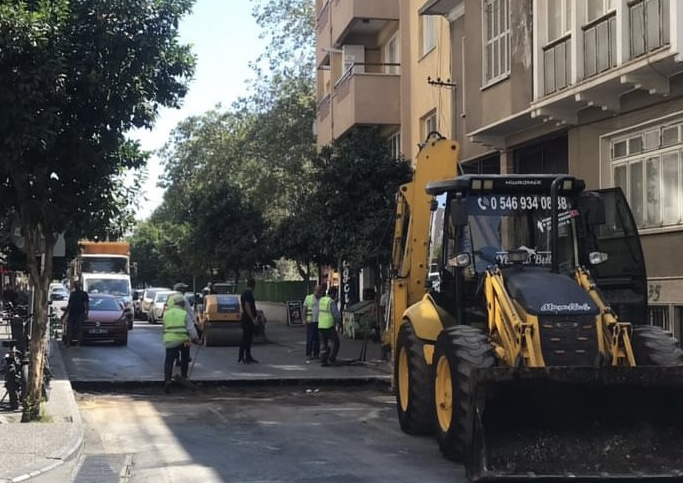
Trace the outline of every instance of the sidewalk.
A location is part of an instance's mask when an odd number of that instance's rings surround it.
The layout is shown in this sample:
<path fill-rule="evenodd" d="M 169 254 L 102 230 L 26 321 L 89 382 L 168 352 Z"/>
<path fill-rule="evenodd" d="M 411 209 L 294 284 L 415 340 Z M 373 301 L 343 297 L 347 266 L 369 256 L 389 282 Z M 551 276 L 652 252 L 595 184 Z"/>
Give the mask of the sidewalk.
<path fill-rule="evenodd" d="M 305 362 L 305 326 L 289 327 L 281 316 L 284 312 L 278 304 L 258 303 L 259 309 L 264 309 L 268 318 L 267 343 L 255 343 L 253 350 L 260 363 L 240 366 L 235 363 L 236 347 L 202 347 L 191 378 L 199 385 L 222 384 L 235 385 L 258 384 L 306 384 L 311 385 L 380 383 L 385 385 L 390 383 L 390 365 L 380 359 L 380 345 L 368 341 L 365 361 L 359 361 L 364 341 L 342 338 L 338 359 L 341 364 L 335 367 L 321 367 L 318 361 Z M 83 443 L 83 429 L 72 387 L 115 386 L 119 387 L 161 384 L 163 378 L 156 363 L 154 369 L 146 368 L 134 375 L 114 367 L 111 372 L 91 377 L 70 376 L 67 372 L 68 361 L 63 359 L 60 344 L 52 340 L 50 360 L 53 376 L 49 401 L 43 405 L 49 422 L 20 424 L 21 411 L 9 412 L 4 405 L 0 415 L 0 446 L 2 453 L 0 460 L 0 483 L 19 482 L 52 470 L 80 453 Z M 0 330 L 0 339 L 9 337 Z M 130 336 L 135 336 L 135 328 Z"/>
<path fill-rule="evenodd" d="M 0 460 L 0 482 L 20 482 L 50 471 L 79 454 L 83 443 L 83 429 L 78 409 L 57 343 L 51 340 L 50 361 L 53 372 L 49 399 L 43 406 L 43 410 L 46 415 L 46 422 L 21 424 L 21 411 L 5 411 L 5 405 L 0 413 L 0 445 L 2 456 Z M 3 334 L 0 334 L 0 339 L 9 338 Z M 0 392 L 4 393 L 4 387 L 0 384 Z"/>

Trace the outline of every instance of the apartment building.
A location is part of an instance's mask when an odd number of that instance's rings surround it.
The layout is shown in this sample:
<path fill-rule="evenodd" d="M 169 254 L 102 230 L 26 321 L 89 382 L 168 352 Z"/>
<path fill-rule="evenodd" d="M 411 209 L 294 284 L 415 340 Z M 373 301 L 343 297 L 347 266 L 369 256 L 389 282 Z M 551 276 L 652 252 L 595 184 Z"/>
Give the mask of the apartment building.
<path fill-rule="evenodd" d="M 353 127 L 378 126 L 396 156 L 402 155 L 414 160 L 420 145 L 433 130 L 446 134 L 452 132 L 452 102 L 454 86 L 449 76 L 453 73 L 449 25 L 448 19 L 438 16 L 420 16 L 419 11 L 425 0 L 316 0 L 316 68 L 318 109 L 315 129 L 319 148 L 341 138 Z M 360 293 L 365 286 L 372 286 L 372 281 L 361 275 Z"/>
<path fill-rule="evenodd" d="M 316 47 L 318 112 L 316 124 L 317 141 L 319 148 L 341 137 L 354 126 L 379 126 L 396 155 L 402 154 L 412 160 L 420 144 L 431 131 L 450 132 L 453 115 L 451 105 L 453 87 L 450 82 L 451 62 L 449 22 L 442 17 L 417 15 L 424 0 L 316 0 Z"/>
<path fill-rule="evenodd" d="M 528 173 L 533 172 L 570 173 L 586 179 L 589 188 L 621 187 L 630 202 L 640 233 L 647 263 L 650 310 L 650 322 L 671 330 L 680 337 L 683 317 L 683 258 L 677 254 L 683 246 L 683 30 L 683 1 L 664 0 L 426 0 L 420 9 L 420 15 L 441 16 L 449 21 L 453 76 L 456 87 L 453 103 L 453 137 L 460 141 L 463 162 L 470 172 L 497 168 L 502 172 Z"/>

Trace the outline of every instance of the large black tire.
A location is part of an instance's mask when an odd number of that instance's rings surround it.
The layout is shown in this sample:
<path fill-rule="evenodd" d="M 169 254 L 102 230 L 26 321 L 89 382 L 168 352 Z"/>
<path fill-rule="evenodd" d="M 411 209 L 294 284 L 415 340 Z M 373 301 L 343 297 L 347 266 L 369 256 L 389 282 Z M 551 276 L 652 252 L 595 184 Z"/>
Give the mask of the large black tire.
<path fill-rule="evenodd" d="M 659 327 L 655 326 L 643 325 L 643 326 L 634 326 L 632 336 L 632 345 L 637 366 L 683 366 L 683 350 L 676 339 Z"/>
<path fill-rule="evenodd" d="M 396 388 L 396 400 L 399 423 L 402 430 L 408 434 L 417 435 L 427 435 L 433 433 L 433 394 L 430 370 L 424 356 L 423 348 L 424 344 L 418 339 L 410 322 L 404 322 L 399 331 L 395 353 L 394 370 L 394 381 Z"/>
<path fill-rule="evenodd" d="M 437 338 L 433 362 L 435 431 L 440 450 L 445 458 L 456 461 L 463 461 L 467 455 L 472 437 L 471 414 L 471 370 L 475 367 L 491 367 L 495 365 L 495 355 L 484 331 L 470 326 L 455 326 L 443 331 Z"/>

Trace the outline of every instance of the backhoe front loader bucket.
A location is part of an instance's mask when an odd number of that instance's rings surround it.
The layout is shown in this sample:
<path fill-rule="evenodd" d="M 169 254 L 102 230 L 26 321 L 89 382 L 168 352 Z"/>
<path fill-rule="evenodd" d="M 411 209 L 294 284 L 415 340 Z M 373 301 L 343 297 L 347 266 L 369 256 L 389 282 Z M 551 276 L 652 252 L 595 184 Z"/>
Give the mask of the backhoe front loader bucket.
<path fill-rule="evenodd" d="M 473 481 L 538 478 L 551 480 L 571 478 L 575 481 L 612 478 L 621 479 L 643 478 L 647 480 L 663 478 L 683 478 L 683 367 L 665 367 L 549 368 L 529 369 L 499 368 L 473 369 L 472 382 L 472 452 L 466 462 L 468 474 Z"/>

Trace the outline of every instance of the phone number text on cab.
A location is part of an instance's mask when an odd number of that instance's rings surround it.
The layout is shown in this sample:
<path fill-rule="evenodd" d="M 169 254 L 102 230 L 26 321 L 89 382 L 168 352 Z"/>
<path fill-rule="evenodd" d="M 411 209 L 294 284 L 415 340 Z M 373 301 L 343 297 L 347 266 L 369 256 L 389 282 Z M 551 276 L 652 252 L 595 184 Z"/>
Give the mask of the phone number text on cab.
<path fill-rule="evenodd" d="M 478 197 L 478 205 L 482 211 L 489 209 L 494 211 L 517 210 L 550 210 L 552 206 L 552 198 L 549 196 L 490 196 L 488 197 Z M 569 200 L 565 197 L 558 197 L 557 202 L 557 208 L 560 210 L 566 210 L 571 208 Z"/>

